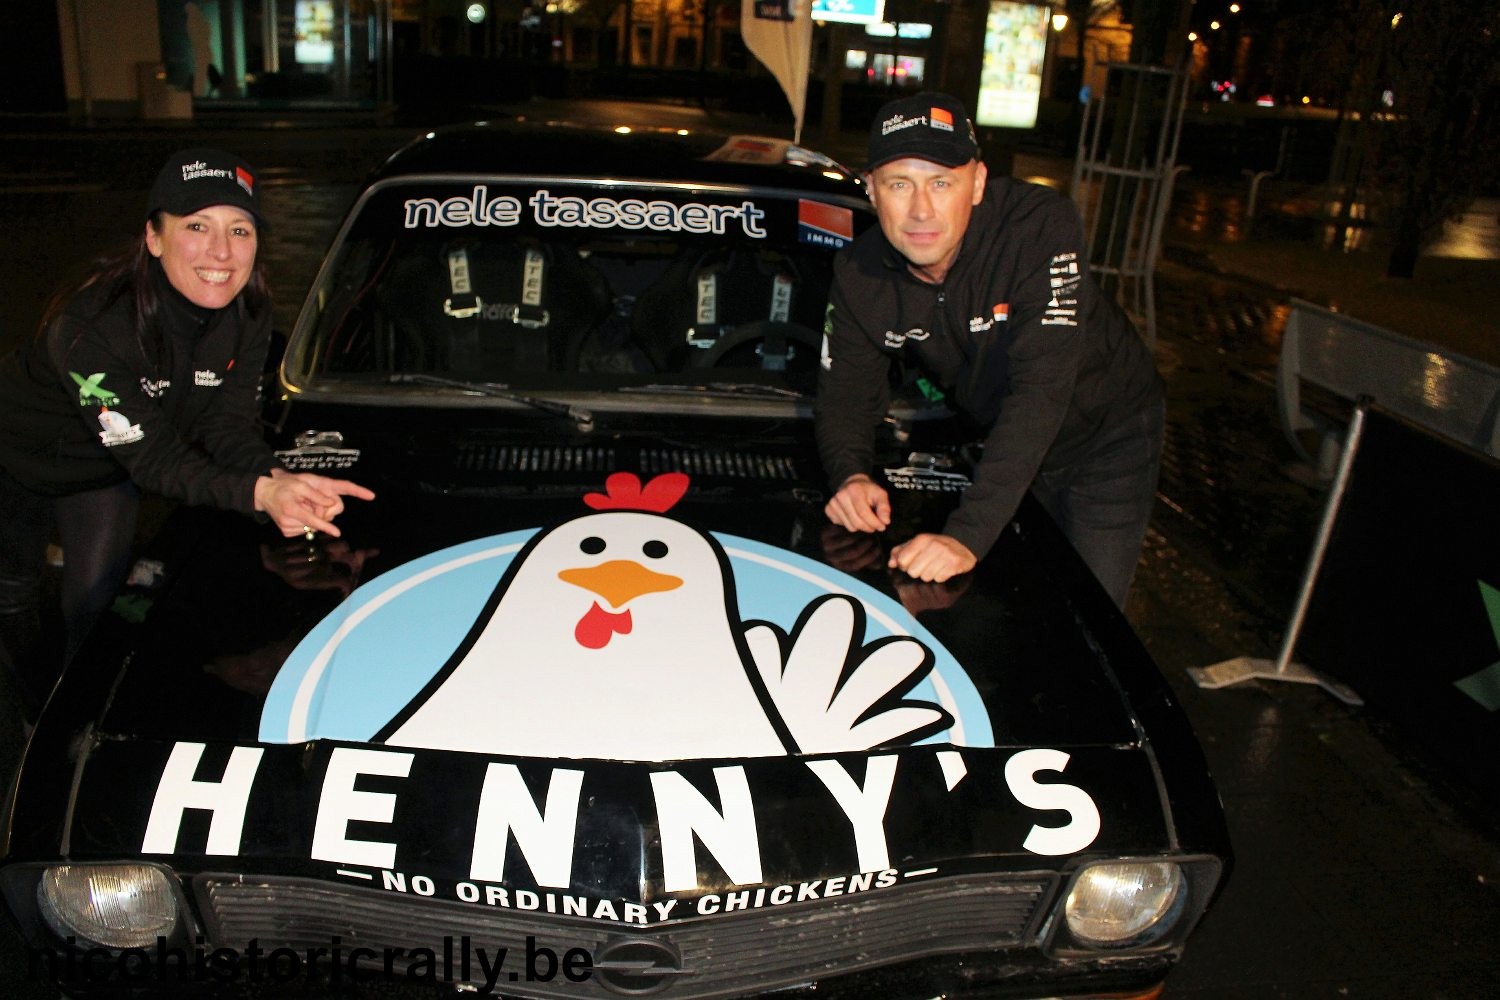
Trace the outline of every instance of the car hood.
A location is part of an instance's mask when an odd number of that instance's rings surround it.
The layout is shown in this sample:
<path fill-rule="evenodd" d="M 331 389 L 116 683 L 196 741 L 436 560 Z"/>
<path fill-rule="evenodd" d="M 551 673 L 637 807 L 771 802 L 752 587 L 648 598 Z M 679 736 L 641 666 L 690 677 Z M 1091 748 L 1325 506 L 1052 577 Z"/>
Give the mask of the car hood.
<path fill-rule="evenodd" d="M 544 891 L 588 884 L 590 896 L 648 902 L 731 884 L 790 884 L 900 867 L 964 870 L 1005 855 L 1037 868 L 1083 850 L 1170 850 L 1177 842 L 1155 754 L 1124 683 L 1146 655 L 1043 515 L 1029 502 L 976 572 L 953 586 L 914 586 L 885 570 L 883 540 L 829 529 L 804 423 L 698 423 L 680 444 L 635 434 L 627 423 L 587 435 L 502 410 L 489 427 L 413 411 L 377 420 L 330 410 L 317 415 L 324 433 L 282 442 L 284 462 L 365 482 L 378 496 L 339 517 L 344 537 L 287 540 L 241 515 L 178 509 L 136 568 L 130 585 L 55 696 L 27 760 L 30 775 L 73 769 L 71 790 L 26 781 L 21 798 L 56 798 L 58 825 L 11 832 L 13 853 L 109 858 L 143 851 L 201 870 L 228 854 L 261 871 L 326 876 L 331 864 L 354 886 L 419 873 L 451 895 L 475 879 Z M 961 473 L 893 455 L 886 464 L 895 503 L 894 534 L 939 527 Z M 721 862 L 682 870 L 697 835 Z"/>
<path fill-rule="evenodd" d="M 810 440 L 801 421 L 694 421 L 693 431 L 675 439 L 635 435 L 625 421 L 607 433 L 568 434 L 554 420 L 530 423 L 502 410 L 490 425 L 455 427 L 450 414 L 317 415 L 322 435 L 287 436 L 280 454 L 291 465 L 355 479 L 377 491 L 374 502 L 348 501 L 340 538 L 286 539 L 244 517 L 200 509 L 181 509 L 142 559 L 116 609 L 129 656 L 98 729 L 119 736 L 189 739 L 386 741 L 391 723 L 440 676 L 481 659 L 502 665 L 499 681 L 471 688 L 475 709 L 504 716 L 530 713 L 563 720 L 608 707 L 633 719 L 616 727 L 666 731 L 662 738 L 589 739 L 578 733 L 542 741 L 547 756 L 651 760 L 765 755 L 784 751 L 714 737 L 752 707 L 716 697 L 715 677 L 730 687 L 764 672 L 762 651 L 773 637 L 790 653 L 811 612 L 824 607 L 834 647 L 800 646 L 852 672 L 857 652 L 901 639 L 909 645 L 893 661 L 925 657 L 931 666 L 918 694 L 954 717 L 920 738 L 971 746 L 1130 744 L 1140 735 L 1111 658 L 1142 655 L 1134 643 L 1112 644 L 1121 624 L 1076 577 L 1077 561 L 1044 516 L 1028 505 L 975 574 L 952 585 L 917 585 L 884 567 L 890 538 L 847 534 L 829 526 Z M 964 469 L 898 466 L 911 456 L 896 453 L 884 465 L 893 483 L 893 538 L 940 526 Z M 600 662 L 649 695 L 630 703 L 598 703 L 588 689 Z M 89 654 L 102 664 L 126 658 L 124 647 L 99 642 Z M 642 579 L 611 581 L 608 567 Z"/>

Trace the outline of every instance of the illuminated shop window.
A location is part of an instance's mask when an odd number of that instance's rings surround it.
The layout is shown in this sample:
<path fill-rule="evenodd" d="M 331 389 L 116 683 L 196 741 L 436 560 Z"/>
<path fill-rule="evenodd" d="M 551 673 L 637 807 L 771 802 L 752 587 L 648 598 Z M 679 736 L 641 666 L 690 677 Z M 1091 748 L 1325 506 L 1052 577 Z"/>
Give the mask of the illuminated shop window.
<path fill-rule="evenodd" d="M 932 28 L 931 24 L 913 23 L 900 23 L 899 28 L 899 38 L 904 39 L 923 40 L 931 38 Z M 897 25 L 888 22 L 866 25 L 865 33 L 870 36 L 888 38 L 897 36 Z"/>
<path fill-rule="evenodd" d="M 334 61 L 334 41 L 335 19 L 333 3 L 329 0 L 299 0 L 294 7 L 295 26 L 294 49 L 294 59 L 299 65 L 331 65 Z"/>
<path fill-rule="evenodd" d="M 916 56 L 897 56 L 887 53 L 878 53 L 873 56 L 867 76 L 877 81 L 887 81 L 899 84 L 917 84 L 923 82 L 925 71 L 925 58 Z"/>

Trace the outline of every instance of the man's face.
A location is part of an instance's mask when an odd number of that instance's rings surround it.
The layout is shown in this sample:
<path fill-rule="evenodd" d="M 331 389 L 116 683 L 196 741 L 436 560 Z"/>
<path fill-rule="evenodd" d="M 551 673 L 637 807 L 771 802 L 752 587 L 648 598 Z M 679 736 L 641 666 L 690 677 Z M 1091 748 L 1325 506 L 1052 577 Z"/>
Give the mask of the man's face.
<path fill-rule="evenodd" d="M 983 163 L 976 160 L 955 168 L 916 158 L 907 158 L 886 163 L 865 176 L 867 191 L 887 240 L 908 259 L 918 277 L 934 283 L 941 282 L 956 258 L 974 206 L 982 200 L 987 171 Z"/>

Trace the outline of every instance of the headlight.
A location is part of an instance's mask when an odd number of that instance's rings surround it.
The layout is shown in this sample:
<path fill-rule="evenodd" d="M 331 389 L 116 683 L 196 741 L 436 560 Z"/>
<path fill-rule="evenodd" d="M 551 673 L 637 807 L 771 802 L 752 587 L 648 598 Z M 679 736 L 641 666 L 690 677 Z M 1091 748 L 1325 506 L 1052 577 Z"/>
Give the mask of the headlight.
<path fill-rule="evenodd" d="M 1119 947 L 1143 943 L 1168 929 L 1179 912 L 1186 894 L 1183 876 L 1177 864 L 1166 862 L 1094 864 L 1079 874 L 1065 904 L 1065 915 L 1069 931 L 1080 943 L 1101 947 Z"/>
<path fill-rule="evenodd" d="M 168 936 L 176 925 L 178 908 L 175 894 L 165 874 L 155 867 L 132 864 L 115 865 L 66 865 L 47 868 L 42 874 L 37 893 L 40 910 L 49 926 L 62 937 L 75 936 L 105 947 L 121 949 L 153 945 L 158 936 Z"/>

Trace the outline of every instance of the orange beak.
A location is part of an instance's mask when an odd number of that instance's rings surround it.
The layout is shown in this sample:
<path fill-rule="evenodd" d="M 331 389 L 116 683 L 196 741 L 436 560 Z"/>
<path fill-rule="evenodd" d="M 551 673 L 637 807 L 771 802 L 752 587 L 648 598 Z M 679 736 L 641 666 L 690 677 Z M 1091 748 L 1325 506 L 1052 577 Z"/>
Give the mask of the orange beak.
<path fill-rule="evenodd" d="M 593 567 L 563 569 L 558 575 L 563 581 L 593 592 L 613 607 L 619 608 L 635 598 L 647 593 L 669 591 L 681 586 L 683 581 L 678 577 L 657 573 L 631 560 L 612 560 Z"/>

